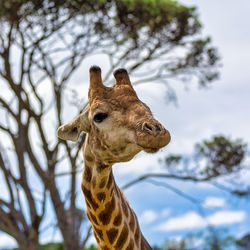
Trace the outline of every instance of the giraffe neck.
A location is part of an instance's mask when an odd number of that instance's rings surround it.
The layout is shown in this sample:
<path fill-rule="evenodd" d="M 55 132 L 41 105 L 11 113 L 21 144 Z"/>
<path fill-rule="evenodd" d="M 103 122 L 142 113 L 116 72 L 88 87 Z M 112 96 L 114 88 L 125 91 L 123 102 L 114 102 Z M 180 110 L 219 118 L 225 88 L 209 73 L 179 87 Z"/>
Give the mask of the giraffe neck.
<path fill-rule="evenodd" d="M 140 230 L 137 218 L 134 212 L 130 207 L 122 192 L 118 187 L 115 182 L 112 171 L 112 166 L 103 164 L 100 162 L 96 162 L 94 156 L 85 144 L 84 155 L 85 164 L 82 181 L 82 190 L 84 194 L 87 206 L 87 215 L 93 227 L 93 231 L 98 245 L 98 249 L 115 249 L 119 250 L 128 249 L 152 249 L 144 238 Z"/>

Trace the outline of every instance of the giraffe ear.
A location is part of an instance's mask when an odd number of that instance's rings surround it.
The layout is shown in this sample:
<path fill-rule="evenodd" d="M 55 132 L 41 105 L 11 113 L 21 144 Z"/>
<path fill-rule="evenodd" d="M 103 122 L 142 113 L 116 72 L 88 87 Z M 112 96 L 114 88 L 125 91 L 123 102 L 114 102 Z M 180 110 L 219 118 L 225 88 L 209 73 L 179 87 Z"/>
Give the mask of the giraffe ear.
<path fill-rule="evenodd" d="M 94 65 L 92 66 L 91 66 L 89 70 L 90 82 L 90 88 L 95 89 L 101 88 L 102 90 L 103 86 L 101 74 L 101 68 L 98 66 Z"/>
<path fill-rule="evenodd" d="M 87 109 L 78 115 L 75 119 L 68 123 L 59 127 L 57 131 L 57 136 L 61 139 L 66 140 L 77 141 L 82 131 L 89 132 L 90 128 L 90 125 L 88 117 L 89 112 L 89 108 L 87 108 Z"/>
<path fill-rule="evenodd" d="M 91 103 L 93 99 L 97 96 L 99 96 L 99 97 L 103 95 L 103 92 L 105 87 L 103 84 L 101 74 L 101 68 L 97 66 L 92 66 L 89 71 L 90 81 L 88 96 L 90 103 Z"/>
<path fill-rule="evenodd" d="M 115 72 L 113 74 L 116 80 L 116 85 L 128 85 L 132 87 L 128 73 L 126 69 L 122 68 L 115 70 Z"/>

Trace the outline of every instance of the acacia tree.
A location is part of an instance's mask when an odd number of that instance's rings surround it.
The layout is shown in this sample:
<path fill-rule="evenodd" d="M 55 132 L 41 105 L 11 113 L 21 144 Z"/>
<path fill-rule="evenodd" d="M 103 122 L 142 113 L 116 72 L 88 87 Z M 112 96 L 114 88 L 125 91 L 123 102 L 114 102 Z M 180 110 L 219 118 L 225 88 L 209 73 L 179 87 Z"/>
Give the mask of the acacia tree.
<path fill-rule="evenodd" d="M 0 83 L 1 87 L 0 102 L 1 111 L 0 126 L 1 140 L 0 163 L 2 194 L 0 200 L 0 230 L 14 237 L 18 243 L 20 249 L 40 249 L 39 239 L 46 227 L 47 208 L 51 204 L 56 222 L 63 239 L 64 249 L 82 249 L 90 236 L 90 230 L 84 213 L 77 205 L 77 169 L 81 167 L 79 155 L 84 136 L 79 143 L 74 145 L 57 139 L 55 135 L 56 128 L 62 124 L 64 106 L 68 103 L 65 97 L 71 76 L 88 56 L 99 54 L 105 54 L 110 67 L 104 78 L 107 82 L 113 70 L 118 67 L 126 67 L 134 77 L 138 76 L 139 82 L 160 81 L 165 83 L 170 94 L 171 87 L 166 80 L 172 78 L 195 77 L 201 85 L 205 86 L 218 77 L 218 56 L 215 48 L 211 46 L 210 37 L 200 37 L 201 26 L 195 7 L 187 7 L 171 0 L 152 1 L 102 0 L 72 0 L 68 1 L 56 0 L 39 1 L 33 0 L 9 0 L 0 2 Z M 57 178 L 62 165 L 68 169 L 70 173 L 67 178 L 68 190 L 66 197 L 62 194 L 60 184 Z M 50 120 L 53 124 L 48 126 Z"/>
<path fill-rule="evenodd" d="M 186 155 L 170 155 L 161 160 L 166 169 L 165 173 L 148 173 L 138 177 L 136 179 L 132 180 L 122 187 L 125 189 L 142 181 L 152 179 L 164 179 L 162 180 L 173 179 L 184 181 L 203 182 L 208 182 L 215 186 L 239 197 L 248 197 L 250 194 L 250 186 L 244 179 L 244 173 L 249 172 L 249 166 L 247 162 L 249 161 L 249 150 L 247 144 L 240 139 L 233 140 L 229 137 L 221 135 L 217 135 L 208 140 L 204 140 L 194 146 L 194 151 L 192 155 L 184 156 Z M 179 190 L 164 183 L 157 183 L 161 185 L 171 189 L 175 192 L 195 202 L 192 198 Z M 157 182 L 152 182 L 156 184 Z"/>

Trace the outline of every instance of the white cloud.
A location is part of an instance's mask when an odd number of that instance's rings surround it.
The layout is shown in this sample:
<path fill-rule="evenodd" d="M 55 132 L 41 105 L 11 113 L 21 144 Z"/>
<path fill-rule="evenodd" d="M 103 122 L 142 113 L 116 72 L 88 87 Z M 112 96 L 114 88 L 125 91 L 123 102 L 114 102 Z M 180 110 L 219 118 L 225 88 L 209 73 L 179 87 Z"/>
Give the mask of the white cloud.
<path fill-rule="evenodd" d="M 204 218 L 201 216 L 196 212 L 189 212 L 181 216 L 172 218 L 161 224 L 156 227 L 155 230 L 160 231 L 175 231 L 182 230 L 195 229 L 207 227 L 208 223 L 213 226 L 217 226 L 226 225 L 237 223 L 244 221 L 246 214 L 244 211 L 229 211 L 223 210 L 225 211 L 220 211 L 208 216 Z"/>
<path fill-rule="evenodd" d="M 213 225 L 215 226 L 232 224 L 236 223 L 241 222 L 245 219 L 246 215 L 247 214 L 243 211 L 220 211 L 215 213 L 210 216 L 207 217 L 208 222 Z"/>
<path fill-rule="evenodd" d="M 139 220 L 142 224 L 149 224 L 155 221 L 157 218 L 158 217 L 157 213 L 151 210 L 145 210 L 140 217 Z"/>
<path fill-rule="evenodd" d="M 198 213 L 194 212 L 189 212 L 181 216 L 172 218 L 161 224 L 155 228 L 159 231 L 172 231 L 199 228 L 207 226 L 204 220 Z"/>
<path fill-rule="evenodd" d="M 7 234 L 1 233 L 0 236 L 0 248 L 9 247 L 16 247 L 17 245 L 16 240 L 12 237 Z"/>
<path fill-rule="evenodd" d="M 209 208 L 213 208 L 224 207 L 226 204 L 226 202 L 224 198 L 214 197 L 207 197 L 203 203 L 203 206 Z"/>

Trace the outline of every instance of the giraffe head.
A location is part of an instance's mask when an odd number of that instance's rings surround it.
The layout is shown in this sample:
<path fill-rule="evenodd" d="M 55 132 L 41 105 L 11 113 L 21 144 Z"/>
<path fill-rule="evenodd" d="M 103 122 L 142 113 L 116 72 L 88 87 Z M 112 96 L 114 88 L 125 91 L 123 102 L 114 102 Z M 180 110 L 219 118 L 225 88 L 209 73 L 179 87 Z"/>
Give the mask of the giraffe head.
<path fill-rule="evenodd" d="M 136 93 L 131 84 L 127 71 L 124 69 L 119 69 L 114 72 L 116 83 L 114 87 L 107 87 L 103 85 L 101 75 L 101 69 L 95 65 L 90 68 L 90 83 L 88 95 L 89 101 L 89 106 L 71 122 L 60 127 L 57 132 L 58 136 L 62 139 L 67 140 L 76 141 L 83 130 L 87 133 L 87 142 L 90 149 L 96 160 L 101 160 L 103 163 L 112 164 L 116 162 L 129 161 L 139 152 L 143 150 L 150 153 L 154 153 L 169 143 L 170 139 L 170 134 L 158 121 L 154 119 L 149 107 L 138 98 Z"/>

